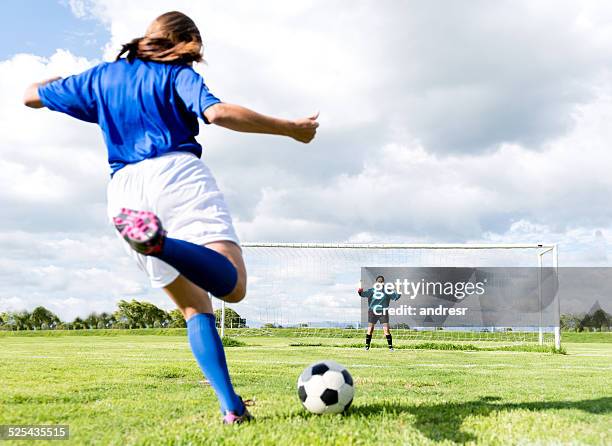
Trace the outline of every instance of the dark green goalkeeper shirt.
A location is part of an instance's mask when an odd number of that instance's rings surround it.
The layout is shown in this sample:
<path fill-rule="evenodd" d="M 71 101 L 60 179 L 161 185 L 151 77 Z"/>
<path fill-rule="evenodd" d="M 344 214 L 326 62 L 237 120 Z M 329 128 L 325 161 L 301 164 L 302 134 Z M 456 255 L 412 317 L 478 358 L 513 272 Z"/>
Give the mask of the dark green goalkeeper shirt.
<path fill-rule="evenodd" d="M 377 291 L 373 288 L 363 291 L 359 295 L 363 298 L 368 298 L 368 309 L 378 314 L 382 314 L 383 310 L 389 307 L 391 300 L 396 301 L 402 296 L 396 292 L 387 293 L 383 290 Z"/>

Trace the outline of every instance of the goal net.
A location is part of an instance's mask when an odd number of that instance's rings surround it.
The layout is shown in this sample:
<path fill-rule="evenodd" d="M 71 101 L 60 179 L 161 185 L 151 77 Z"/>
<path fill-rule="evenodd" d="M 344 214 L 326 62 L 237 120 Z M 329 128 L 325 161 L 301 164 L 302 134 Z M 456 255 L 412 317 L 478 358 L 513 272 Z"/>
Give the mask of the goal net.
<path fill-rule="evenodd" d="M 488 295 L 480 297 L 480 305 L 490 313 L 498 309 L 490 306 L 503 305 L 506 319 L 483 318 L 454 326 L 452 318 L 441 321 L 390 318 L 389 322 L 395 343 L 430 342 L 477 343 L 481 346 L 503 343 L 508 345 L 528 343 L 560 347 L 558 295 L 542 289 L 544 282 L 543 276 L 557 269 L 557 249 L 555 245 L 526 244 L 522 245 L 446 245 L 320 244 L 246 243 L 242 245 L 249 276 L 247 297 L 239 304 L 222 304 L 225 318 L 221 328 L 223 334 L 234 336 L 282 336 L 312 339 L 303 342 L 313 343 L 320 339 L 335 338 L 335 343 L 351 345 L 361 342 L 368 320 L 364 316 L 364 301 L 357 293 L 358 287 L 368 288 L 372 283 L 363 283 L 366 268 L 384 271 L 422 271 L 427 268 L 434 272 L 470 269 L 474 271 L 504 271 L 506 287 L 515 293 L 511 295 L 505 290 L 502 299 L 487 301 Z M 506 278 L 508 271 L 530 271 L 526 292 Z M 385 341 L 378 323 L 373 341 Z M 528 302 L 528 315 L 524 316 L 519 304 L 513 305 L 519 301 Z M 412 301 L 404 297 L 397 302 L 412 303 L 429 296 L 418 296 Z"/>

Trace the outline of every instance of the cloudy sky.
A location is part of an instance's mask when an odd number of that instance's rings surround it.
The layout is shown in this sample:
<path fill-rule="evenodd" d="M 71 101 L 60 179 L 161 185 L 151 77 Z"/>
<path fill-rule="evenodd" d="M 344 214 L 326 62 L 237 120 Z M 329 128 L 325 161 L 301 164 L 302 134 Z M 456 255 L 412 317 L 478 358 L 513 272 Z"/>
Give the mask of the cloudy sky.
<path fill-rule="evenodd" d="M 173 7 L 192 16 L 204 35 L 207 64 L 199 67 L 212 91 L 224 101 L 242 104 L 268 114 L 297 118 L 319 110 L 321 127 L 315 142 L 307 146 L 277 137 L 237 134 L 209 125 L 200 133 L 206 161 L 214 171 L 232 210 L 242 241 L 559 243 L 562 265 L 609 265 L 612 222 L 612 125 L 612 5 L 608 1 L 386 2 L 364 1 L 235 2 L 173 1 Z M 21 104 L 22 92 L 28 83 L 56 75 L 66 76 L 113 57 L 122 43 L 142 34 L 149 21 L 167 10 L 167 2 L 110 0 L 12 1 L 5 3 L 0 40 L 0 182 L 0 243 L 0 310 L 29 308 L 42 303 L 66 318 L 112 308 L 118 298 L 144 298 L 171 309 L 161 292 L 150 290 L 147 279 L 123 252 L 105 217 L 105 197 L 109 170 L 98 128 L 49 111 L 29 110 Z"/>

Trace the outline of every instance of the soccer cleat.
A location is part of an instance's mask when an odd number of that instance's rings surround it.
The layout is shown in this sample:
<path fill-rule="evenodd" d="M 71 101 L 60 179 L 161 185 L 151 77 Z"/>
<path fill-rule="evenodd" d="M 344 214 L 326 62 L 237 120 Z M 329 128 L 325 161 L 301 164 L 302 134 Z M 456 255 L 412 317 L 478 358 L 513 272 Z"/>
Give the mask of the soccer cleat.
<path fill-rule="evenodd" d="M 365 349 L 367 352 L 370 348 L 370 346 L 368 345 L 367 346 L 366 344 Z"/>
<path fill-rule="evenodd" d="M 389 347 L 389 351 L 394 351 L 394 348 L 393 347 Z"/>
<path fill-rule="evenodd" d="M 161 253 L 166 235 L 166 231 L 163 228 L 160 220 L 153 212 L 147 211 L 138 211 L 125 208 L 122 208 L 119 214 L 113 218 L 113 223 L 120 234 L 134 250 L 143 255 L 153 255 Z"/>
<path fill-rule="evenodd" d="M 248 412 L 247 406 L 251 406 L 255 403 L 251 400 L 243 401 L 241 397 L 239 397 L 244 406 L 244 410 L 243 414 L 239 416 L 235 412 L 231 411 L 227 411 L 223 419 L 223 424 L 240 424 L 254 420 L 254 417 Z"/>

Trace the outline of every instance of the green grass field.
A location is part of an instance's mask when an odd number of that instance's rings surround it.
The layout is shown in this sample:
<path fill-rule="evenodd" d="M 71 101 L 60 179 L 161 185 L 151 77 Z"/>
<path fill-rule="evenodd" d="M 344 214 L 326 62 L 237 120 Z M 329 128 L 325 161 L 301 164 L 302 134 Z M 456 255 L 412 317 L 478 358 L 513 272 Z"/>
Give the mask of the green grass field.
<path fill-rule="evenodd" d="M 497 351 L 449 351 L 404 348 L 391 353 L 385 349 L 362 350 L 355 348 L 292 345 L 306 340 L 281 337 L 239 338 L 248 345 L 226 349 L 235 386 L 243 397 L 257 400 L 252 411 L 258 421 L 242 426 L 221 426 L 216 399 L 198 371 L 183 335 L 133 335 L 123 332 L 113 336 L 0 336 L 0 424 L 70 424 L 70 441 L 58 444 L 146 444 L 150 445 L 191 444 L 281 445 L 304 444 L 500 444 L 612 444 L 612 334 L 594 337 L 572 335 L 565 344 L 567 355 L 533 352 Z M 349 368 L 357 384 L 354 404 L 347 415 L 317 416 L 305 413 L 298 400 L 294 383 L 305 366 L 319 359 L 334 359 Z M 307 339 L 309 344 L 328 343 L 329 339 Z M 4 444 L 27 444 L 21 441 Z"/>

